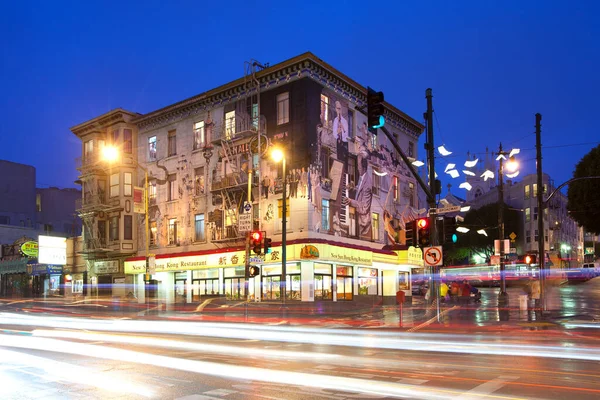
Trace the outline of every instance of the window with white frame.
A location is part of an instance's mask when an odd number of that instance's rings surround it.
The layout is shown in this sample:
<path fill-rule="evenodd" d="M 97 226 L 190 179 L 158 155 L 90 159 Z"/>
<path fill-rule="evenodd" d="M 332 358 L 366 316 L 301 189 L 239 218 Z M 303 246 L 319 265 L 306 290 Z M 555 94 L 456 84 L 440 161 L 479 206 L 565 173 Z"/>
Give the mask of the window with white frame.
<path fill-rule="evenodd" d="M 284 124 L 289 122 L 289 92 L 278 94 L 276 99 L 277 105 L 277 124 L 279 125 Z"/>
<path fill-rule="evenodd" d="M 111 174 L 110 179 L 110 197 L 118 197 L 119 195 L 119 183 L 120 185 L 119 179 L 119 175 L 120 174 L 116 173 L 115 174 Z"/>
<path fill-rule="evenodd" d="M 169 245 L 173 245 L 177 244 L 177 219 L 175 218 L 171 218 L 173 219 L 169 219 L 168 232 L 168 243 Z"/>
<path fill-rule="evenodd" d="M 151 161 L 155 161 L 157 158 L 157 140 L 156 136 L 153 136 L 148 138 L 148 160 Z"/>
<path fill-rule="evenodd" d="M 205 239 L 205 221 L 204 214 L 196 214 L 195 217 L 195 241 L 204 241 Z"/>
<path fill-rule="evenodd" d="M 199 121 L 194 124 L 194 147 L 193 145 L 194 150 L 200 149 L 204 147 L 206 138 L 205 135 L 205 126 L 204 121 Z"/>
<path fill-rule="evenodd" d="M 124 196 L 132 196 L 132 173 L 130 172 L 124 172 Z"/>
<path fill-rule="evenodd" d="M 176 130 L 172 130 L 168 132 L 168 155 L 169 157 L 173 156 L 177 154 L 176 141 Z"/>

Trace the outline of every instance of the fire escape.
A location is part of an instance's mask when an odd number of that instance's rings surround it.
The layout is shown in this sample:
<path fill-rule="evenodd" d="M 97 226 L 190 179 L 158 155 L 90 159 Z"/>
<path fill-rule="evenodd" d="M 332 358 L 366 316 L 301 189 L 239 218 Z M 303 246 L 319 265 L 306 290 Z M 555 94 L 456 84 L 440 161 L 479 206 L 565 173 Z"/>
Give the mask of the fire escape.
<path fill-rule="evenodd" d="M 210 190 L 213 200 L 213 205 L 217 206 L 213 212 L 209 213 L 209 221 L 213 226 L 213 233 L 212 242 L 219 243 L 226 243 L 244 240 L 244 232 L 240 232 L 238 228 L 238 216 L 242 209 L 243 204 L 248 198 L 248 172 L 252 170 L 251 183 L 251 191 L 259 186 L 259 174 L 254 169 L 259 163 L 259 158 L 254 157 L 258 153 L 263 153 L 267 146 L 266 127 L 266 121 L 264 117 L 259 118 L 260 89 L 255 76 L 258 67 L 263 68 L 259 63 L 247 63 L 243 89 L 235 103 L 225 108 L 223 124 L 214 128 L 211 142 L 220 156 L 212 176 Z"/>
<path fill-rule="evenodd" d="M 76 210 L 83 223 L 83 236 L 84 236 L 82 253 L 86 259 L 91 260 L 107 258 L 119 248 L 118 239 L 114 249 L 115 243 L 110 243 L 107 239 L 106 222 L 111 212 L 118 212 L 122 210 L 118 198 L 110 201 L 107 191 L 109 177 L 106 172 L 106 166 L 99 158 L 99 152 L 92 152 L 76 159 L 77 168 L 80 172 L 79 180 L 82 184 L 83 197 L 76 202 Z"/>

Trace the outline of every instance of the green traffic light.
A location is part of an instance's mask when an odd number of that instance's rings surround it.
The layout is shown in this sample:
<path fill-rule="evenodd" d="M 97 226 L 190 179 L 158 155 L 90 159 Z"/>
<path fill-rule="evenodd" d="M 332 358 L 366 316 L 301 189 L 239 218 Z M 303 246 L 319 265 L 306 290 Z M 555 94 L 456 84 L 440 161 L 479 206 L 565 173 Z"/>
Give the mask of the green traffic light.
<path fill-rule="evenodd" d="M 452 241 L 453 243 L 457 243 L 458 238 L 456 234 L 454 233 L 452 236 Z"/>
<path fill-rule="evenodd" d="M 374 125 L 370 128 L 376 129 L 381 128 L 385 125 L 385 120 L 384 116 L 379 115 L 379 123 L 378 125 Z"/>

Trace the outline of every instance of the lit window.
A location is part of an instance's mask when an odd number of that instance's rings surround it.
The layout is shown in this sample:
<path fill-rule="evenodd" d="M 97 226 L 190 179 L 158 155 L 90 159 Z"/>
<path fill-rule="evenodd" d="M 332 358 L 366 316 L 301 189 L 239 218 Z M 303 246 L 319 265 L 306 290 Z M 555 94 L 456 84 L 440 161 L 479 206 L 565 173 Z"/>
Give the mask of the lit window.
<path fill-rule="evenodd" d="M 195 168 L 195 180 L 194 185 L 195 195 L 200 195 L 204 193 L 205 191 L 205 180 L 204 167 L 197 167 L 199 168 Z"/>
<path fill-rule="evenodd" d="M 536 197 L 537 195 L 537 184 L 533 184 L 532 187 L 533 185 L 533 197 Z"/>
<path fill-rule="evenodd" d="M 277 124 L 279 125 L 284 124 L 289 122 L 289 92 L 278 94 L 276 99 L 277 103 Z"/>
<path fill-rule="evenodd" d="M 173 218 L 174 219 L 169 219 L 168 232 L 168 244 L 171 245 L 177 244 L 177 219 Z"/>
<path fill-rule="evenodd" d="M 526 200 L 530 198 L 530 187 L 529 185 L 525 185 L 524 190 L 524 199 Z"/>
<path fill-rule="evenodd" d="M 93 157 L 93 152 L 94 148 L 93 144 L 93 140 L 89 140 L 84 143 L 84 158 L 89 158 Z"/>
<path fill-rule="evenodd" d="M 177 154 L 176 143 L 176 130 L 172 130 L 168 132 L 168 157 L 173 156 Z"/>
<path fill-rule="evenodd" d="M 225 135 L 227 140 L 230 140 L 235 134 L 236 130 L 235 111 L 230 111 L 225 114 Z"/>
<path fill-rule="evenodd" d="M 372 213 L 372 240 L 375 241 L 379 240 L 379 214 L 377 213 Z"/>
<path fill-rule="evenodd" d="M 531 210 L 530 208 L 526 208 L 525 211 L 525 221 L 528 222 L 531 220 Z"/>
<path fill-rule="evenodd" d="M 194 124 L 194 150 L 200 149 L 201 148 L 205 145 L 205 126 L 204 121 L 199 121 Z"/>
<path fill-rule="evenodd" d="M 150 245 L 156 245 L 157 243 L 156 238 L 157 240 L 157 222 L 155 221 L 150 221 Z"/>
<path fill-rule="evenodd" d="M 321 94 L 321 120 L 323 124 L 328 124 L 326 123 L 330 120 L 329 111 L 329 97 L 323 94 Z"/>
<path fill-rule="evenodd" d="M 148 139 L 148 148 L 149 152 L 148 154 L 148 158 L 151 162 L 157 159 L 157 141 L 156 136 L 153 136 Z"/>
<path fill-rule="evenodd" d="M 156 180 L 155 182 L 154 180 L 149 182 L 148 193 L 149 202 L 154 203 L 156 202 L 157 191 Z"/>

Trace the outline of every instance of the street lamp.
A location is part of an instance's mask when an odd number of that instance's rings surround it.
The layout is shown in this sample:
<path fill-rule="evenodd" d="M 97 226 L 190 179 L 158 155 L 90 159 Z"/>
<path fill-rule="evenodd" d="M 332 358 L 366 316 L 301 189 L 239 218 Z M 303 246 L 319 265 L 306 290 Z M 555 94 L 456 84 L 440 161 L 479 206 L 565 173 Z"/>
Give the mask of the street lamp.
<path fill-rule="evenodd" d="M 277 163 L 281 161 L 282 163 L 283 184 L 282 193 L 283 198 L 282 203 L 282 276 L 280 282 L 280 293 L 282 300 L 283 307 L 285 308 L 286 294 L 286 235 L 287 225 L 286 216 L 287 212 L 286 195 L 286 160 L 284 152 L 279 148 L 272 149 L 271 155 L 272 159 Z"/>
<path fill-rule="evenodd" d="M 137 160 L 134 160 L 137 166 L 144 171 L 145 178 L 144 183 L 144 204 L 145 226 L 145 232 L 146 236 L 145 245 L 145 273 L 148 274 L 149 260 L 149 238 L 150 234 L 149 225 L 149 204 L 148 181 L 148 170 L 137 162 Z M 102 157 L 106 162 L 112 163 L 116 161 L 119 156 L 119 152 L 117 148 L 112 146 L 104 146 L 102 153 Z"/>
<path fill-rule="evenodd" d="M 504 168 L 510 173 L 517 171 L 518 164 L 515 158 L 512 154 L 519 152 L 514 150 L 510 152 L 509 159 L 506 158 L 507 153 L 502 150 L 502 144 L 500 143 L 497 160 L 499 160 L 498 180 L 499 184 L 498 195 L 498 220 L 500 268 L 500 291 L 498 295 L 498 301 L 499 305 L 504 305 L 508 304 L 508 295 L 506 291 L 506 278 L 505 265 L 504 242 L 504 181 Z M 507 160 L 506 165 L 505 166 L 503 160 Z"/>

